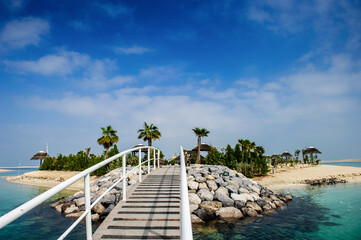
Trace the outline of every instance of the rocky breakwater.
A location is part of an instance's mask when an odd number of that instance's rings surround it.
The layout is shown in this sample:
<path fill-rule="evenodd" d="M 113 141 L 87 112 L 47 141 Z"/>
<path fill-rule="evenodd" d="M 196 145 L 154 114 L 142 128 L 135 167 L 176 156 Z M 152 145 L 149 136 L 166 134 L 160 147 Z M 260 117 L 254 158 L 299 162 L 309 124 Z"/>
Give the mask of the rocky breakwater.
<path fill-rule="evenodd" d="M 84 191 L 80 191 L 68 197 L 64 197 L 51 205 L 56 211 L 65 215 L 65 217 L 77 218 L 84 213 L 85 207 L 85 198 Z M 111 190 L 96 204 L 92 210 L 92 214 L 91 216 L 93 221 L 101 220 L 105 218 L 122 198 L 123 183 L 120 182 Z M 91 204 L 121 177 L 122 177 L 122 167 L 117 169 L 113 170 L 92 183 L 91 182 L 90 188 Z M 136 169 L 128 176 L 127 181 L 128 186 L 134 184 L 138 182 L 138 171 L 140 170 Z M 145 166 L 142 170 L 142 174 L 147 174 L 147 169 Z M 127 166 L 127 171 L 129 171 L 133 168 Z"/>
<path fill-rule="evenodd" d="M 332 177 L 328 178 L 316 179 L 308 180 L 308 179 L 301 181 L 301 183 L 308 184 L 312 186 L 327 185 L 333 185 L 339 183 L 347 183 L 347 180 L 344 179 L 340 179 L 336 177 Z"/>
<path fill-rule="evenodd" d="M 217 219 L 222 220 L 230 220 L 239 219 L 245 217 L 255 217 L 261 214 L 268 214 L 272 213 L 278 208 L 285 206 L 287 201 L 293 200 L 291 195 L 283 195 L 277 194 L 263 186 L 239 173 L 224 166 L 208 165 L 203 165 L 199 166 L 187 167 L 187 176 L 189 199 L 192 222 L 199 223 Z"/>

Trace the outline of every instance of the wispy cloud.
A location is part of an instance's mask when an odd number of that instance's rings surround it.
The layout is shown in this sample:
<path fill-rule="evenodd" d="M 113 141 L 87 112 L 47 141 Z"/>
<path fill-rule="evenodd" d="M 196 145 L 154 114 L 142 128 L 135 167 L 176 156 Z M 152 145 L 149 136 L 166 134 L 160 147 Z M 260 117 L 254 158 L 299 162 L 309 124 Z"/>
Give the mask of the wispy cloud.
<path fill-rule="evenodd" d="M 14 20 L 9 22 L 5 24 L 4 28 L 0 32 L 0 47 L 7 49 L 20 49 L 25 47 L 29 45 L 33 45 L 37 46 L 39 43 L 42 37 L 48 33 L 50 29 L 50 24 L 46 20 L 39 18 L 29 17 L 25 17 L 27 18 L 22 18 L 18 20 Z"/>
<path fill-rule="evenodd" d="M 123 4 L 114 4 L 110 2 L 102 3 L 104 2 L 96 2 L 98 3 L 94 3 L 94 6 L 112 18 L 115 18 L 119 16 L 126 15 L 130 14 L 133 10 L 129 7 Z"/>
<path fill-rule="evenodd" d="M 132 54 L 140 55 L 144 53 L 150 52 L 152 51 L 151 49 L 140 46 L 134 45 L 134 46 L 126 48 L 124 47 L 114 47 L 114 51 L 117 53 L 129 55 Z"/>
<path fill-rule="evenodd" d="M 70 21 L 69 24 L 72 27 L 76 30 L 85 31 L 89 31 L 91 29 L 90 25 L 83 21 L 77 20 L 72 20 L 74 21 Z"/>
<path fill-rule="evenodd" d="M 56 54 L 47 55 L 42 57 L 35 61 L 27 60 L 14 61 L 6 60 L 2 63 L 11 70 L 21 74 L 26 73 L 32 73 L 44 75 L 63 75 L 72 74 L 77 68 L 86 66 L 89 63 L 90 59 L 88 55 L 77 53 L 78 52 L 61 51 L 60 53 Z"/>

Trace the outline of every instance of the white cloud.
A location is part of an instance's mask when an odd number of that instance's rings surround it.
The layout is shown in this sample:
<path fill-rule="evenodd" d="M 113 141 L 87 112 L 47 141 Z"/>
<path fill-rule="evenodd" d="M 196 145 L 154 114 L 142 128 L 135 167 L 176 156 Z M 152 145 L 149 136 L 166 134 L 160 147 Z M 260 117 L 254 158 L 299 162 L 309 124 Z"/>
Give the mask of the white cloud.
<path fill-rule="evenodd" d="M 315 145 L 324 151 L 323 159 L 331 159 L 355 156 L 361 152 L 355 148 L 353 143 L 361 140 L 359 121 L 361 120 L 361 72 L 358 67 L 360 62 L 350 60 L 346 54 L 329 57 L 329 65 L 326 69 L 306 68 L 299 70 L 268 83 L 263 83 L 257 80 L 258 86 L 253 88 L 230 88 L 223 90 L 205 87 L 198 89 L 199 85 L 173 86 L 167 86 L 154 84 L 143 87 L 122 87 L 107 93 L 93 95 L 86 95 L 68 94 L 63 97 L 50 99 L 42 97 L 35 97 L 19 100 L 19 104 L 31 108 L 47 112 L 54 111 L 72 117 L 74 122 L 85 122 L 101 126 L 109 121 L 122 137 L 119 144 L 124 149 L 139 142 L 136 133 L 137 129 L 141 128 L 144 121 L 156 124 L 161 130 L 163 137 L 156 145 L 162 147 L 168 156 L 179 151 L 179 145 L 189 148 L 194 147 L 197 141 L 191 130 L 196 126 L 208 128 L 212 132 L 204 141 L 219 147 L 228 144 L 235 144 L 238 138 L 248 138 L 260 145 L 264 145 L 268 153 L 291 151 L 310 145 Z M 343 151 L 336 151 L 341 147 Z M 178 91 L 171 90 L 176 87 Z M 122 76 L 119 81 L 123 82 Z"/>
<path fill-rule="evenodd" d="M 19 73 L 34 73 L 44 75 L 65 75 L 73 73 L 77 68 L 86 66 L 89 63 L 90 59 L 88 55 L 82 54 L 75 52 L 66 51 L 62 51 L 57 54 L 47 55 L 42 57 L 37 60 L 33 61 L 28 60 L 14 61 L 6 60 L 2 62 L 10 69 Z"/>
<path fill-rule="evenodd" d="M 133 54 L 140 55 L 147 52 L 151 52 L 151 49 L 134 45 L 136 46 L 128 47 L 130 48 L 118 47 L 114 47 L 114 51 L 117 53 L 126 54 L 126 55 Z"/>
<path fill-rule="evenodd" d="M 19 49 L 23 48 L 29 45 L 33 45 L 37 46 L 39 43 L 42 37 L 48 33 L 50 28 L 48 21 L 38 18 L 31 17 L 28 17 L 17 20 L 14 20 L 6 23 L 0 33 L 0 45 L 2 48 Z"/>

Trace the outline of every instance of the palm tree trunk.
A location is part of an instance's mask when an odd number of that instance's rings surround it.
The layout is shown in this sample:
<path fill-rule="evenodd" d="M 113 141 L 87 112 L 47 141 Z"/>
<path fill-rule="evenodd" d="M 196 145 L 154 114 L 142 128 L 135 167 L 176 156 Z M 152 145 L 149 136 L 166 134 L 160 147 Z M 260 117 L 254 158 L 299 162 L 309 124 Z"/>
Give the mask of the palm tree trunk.
<path fill-rule="evenodd" d="M 198 140 L 197 153 L 196 164 L 200 164 L 200 152 L 201 142 L 201 138 L 199 135 Z"/>
<path fill-rule="evenodd" d="M 152 139 L 148 139 L 148 146 L 152 146 Z"/>
<path fill-rule="evenodd" d="M 108 157 L 109 148 L 106 148 L 105 159 L 109 158 Z"/>

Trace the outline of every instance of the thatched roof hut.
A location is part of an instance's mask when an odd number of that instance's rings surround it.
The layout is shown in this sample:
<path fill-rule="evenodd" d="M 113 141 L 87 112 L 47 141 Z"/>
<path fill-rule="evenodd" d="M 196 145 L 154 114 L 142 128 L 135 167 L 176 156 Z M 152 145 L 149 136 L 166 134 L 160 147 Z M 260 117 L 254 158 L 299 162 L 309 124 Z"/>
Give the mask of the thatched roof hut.
<path fill-rule="evenodd" d="M 148 152 L 148 149 L 144 148 L 142 148 L 141 151 L 141 152 L 146 153 Z M 134 148 L 139 147 L 144 147 L 144 145 L 142 144 L 138 144 L 133 147 Z M 138 150 L 132 151 L 132 153 L 134 156 L 136 152 L 137 154 L 139 151 L 140 150 Z"/>
<path fill-rule="evenodd" d="M 311 154 L 315 153 L 318 154 L 322 154 L 322 152 L 321 152 L 317 149 L 312 146 L 308 147 L 305 151 L 306 154 L 312 153 Z"/>
<path fill-rule="evenodd" d="M 42 161 L 46 158 L 51 156 L 47 155 L 49 154 L 43 151 L 40 151 L 34 155 L 30 160 L 40 160 L 40 166 L 42 163 Z"/>
<path fill-rule="evenodd" d="M 211 150 L 211 146 L 205 143 L 201 143 L 200 150 L 201 151 L 205 151 L 209 152 Z M 196 152 L 198 148 L 198 146 L 197 146 L 191 150 Z"/>
<path fill-rule="evenodd" d="M 289 157 L 292 157 L 293 155 L 286 151 L 280 155 L 282 156 L 280 157 L 287 157 L 285 158 Z"/>

